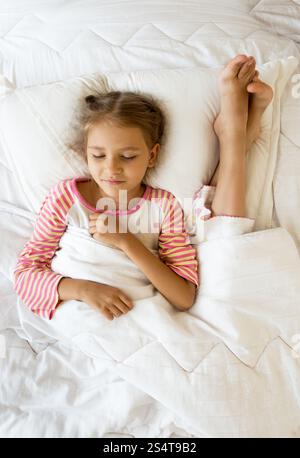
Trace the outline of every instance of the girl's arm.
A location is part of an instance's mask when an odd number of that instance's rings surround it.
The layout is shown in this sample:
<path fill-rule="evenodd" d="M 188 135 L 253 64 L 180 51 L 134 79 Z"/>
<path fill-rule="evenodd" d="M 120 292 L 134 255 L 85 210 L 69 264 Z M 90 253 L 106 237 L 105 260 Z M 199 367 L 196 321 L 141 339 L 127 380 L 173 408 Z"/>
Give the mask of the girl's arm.
<path fill-rule="evenodd" d="M 194 301 L 196 288 L 195 284 L 182 277 L 173 271 L 162 261 L 146 248 L 138 238 L 133 235 L 130 237 L 124 238 L 124 243 L 120 247 L 127 255 L 143 272 L 151 282 L 170 303 L 180 310 L 187 310 L 192 306 Z"/>
<path fill-rule="evenodd" d="M 70 208 L 73 204 L 73 199 L 71 191 L 66 180 L 53 187 L 46 197 L 42 205 L 36 221 L 33 234 L 31 238 L 26 244 L 18 258 L 16 267 L 14 271 L 14 288 L 25 304 L 29 307 L 31 311 L 45 318 L 51 319 L 54 312 L 60 301 L 58 293 L 58 285 L 63 276 L 56 273 L 51 270 L 51 261 L 55 253 L 59 246 L 60 239 L 66 228 L 66 216 Z"/>
<path fill-rule="evenodd" d="M 155 198 L 156 202 L 160 205 L 163 216 L 163 220 L 159 235 L 158 244 L 159 258 L 152 254 L 135 235 L 129 232 L 121 233 L 110 233 L 107 229 L 107 225 L 97 213 L 90 215 L 90 232 L 97 241 L 105 241 L 120 249 L 126 253 L 129 258 L 136 264 L 152 283 L 166 298 L 172 305 L 181 310 L 186 310 L 192 306 L 195 296 L 195 287 L 198 286 L 198 263 L 195 249 L 191 246 L 190 241 L 185 229 L 183 210 L 175 197 L 167 191 L 163 191 L 161 198 Z M 106 225 L 106 230 L 102 231 Z"/>
<path fill-rule="evenodd" d="M 183 210 L 176 198 L 170 193 L 165 192 L 160 200 L 159 200 L 163 215 L 163 220 L 159 237 L 159 259 L 153 254 L 135 237 L 132 234 L 123 238 L 123 250 L 139 267 L 156 288 L 161 292 L 172 305 L 181 310 L 186 310 L 192 306 L 195 298 L 195 291 L 199 281 L 198 274 L 198 262 L 196 258 L 196 251 L 191 245 L 185 227 Z"/>

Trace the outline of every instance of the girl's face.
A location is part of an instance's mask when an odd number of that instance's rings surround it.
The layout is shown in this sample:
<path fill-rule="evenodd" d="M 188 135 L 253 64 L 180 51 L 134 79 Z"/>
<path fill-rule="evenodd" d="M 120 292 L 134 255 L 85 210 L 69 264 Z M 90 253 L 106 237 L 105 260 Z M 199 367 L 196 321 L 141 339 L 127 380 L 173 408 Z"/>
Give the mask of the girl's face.
<path fill-rule="evenodd" d="M 158 143 L 150 151 L 146 144 L 141 130 L 137 127 L 120 127 L 106 122 L 102 122 L 90 128 L 88 133 L 87 146 L 87 162 L 89 170 L 93 178 L 100 188 L 104 195 L 114 197 L 118 200 L 118 194 L 120 190 L 127 190 L 128 194 L 132 197 L 141 190 L 141 183 L 148 167 L 153 167 L 155 163 L 160 147 Z"/>

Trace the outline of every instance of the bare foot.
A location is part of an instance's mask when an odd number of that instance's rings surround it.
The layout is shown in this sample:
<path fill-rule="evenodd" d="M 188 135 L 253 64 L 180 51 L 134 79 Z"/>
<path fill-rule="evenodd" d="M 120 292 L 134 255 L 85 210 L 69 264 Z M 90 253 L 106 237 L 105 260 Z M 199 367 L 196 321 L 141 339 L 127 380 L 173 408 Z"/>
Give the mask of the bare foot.
<path fill-rule="evenodd" d="M 241 131 L 245 137 L 245 151 L 247 147 L 247 133 L 248 111 L 248 105 L 249 95 L 247 91 L 247 87 L 256 75 L 255 70 L 255 58 L 244 55 L 238 55 L 227 64 L 225 68 L 221 71 L 219 79 L 219 85 L 221 96 L 221 110 L 219 114 L 216 118 L 213 127 L 219 139 L 223 136 L 223 133 L 233 128 L 236 128 Z M 219 170 L 219 163 L 218 163 L 209 183 L 212 187 L 217 185 Z"/>
<path fill-rule="evenodd" d="M 247 87 L 252 80 L 255 74 L 255 59 L 244 55 L 238 55 L 229 62 L 220 73 L 219 80 L 219 87 L 221 102 L 221 110 L 214 123 L 214 129 L 219 138 L 232 133 L 246 131 L 248 116 L 248 101 L 249 95 L 247 91 Z"/>
<path fill-rule="evenodd" d="M 261 127 L 261 118 L 266 108 L 270 103 L 273 97 L 273 92 L 272 87 L 260 80 L 258 76 L 258 71 L 256 71 L 253 79 L 251 83 L 247 86 L 247 90 L 249 94 L 249 108 L 248 112 L 247 133 L 247 144 L 246 149 L 249 150 L 252 144 L 258 137 L 260 133 Z"/>

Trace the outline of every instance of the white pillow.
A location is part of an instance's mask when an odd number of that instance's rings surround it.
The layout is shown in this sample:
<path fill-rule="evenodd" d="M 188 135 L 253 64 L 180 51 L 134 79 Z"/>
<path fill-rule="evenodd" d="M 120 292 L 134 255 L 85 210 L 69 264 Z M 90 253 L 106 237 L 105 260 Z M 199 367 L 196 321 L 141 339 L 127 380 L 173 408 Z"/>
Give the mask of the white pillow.
<path fill-rule="evenodd" d="M 165 188 L 181 200 L 192 196 L 201 183 L 207 183 L 218 161 L 217 140 L 213 130 L 212 124 L 219 111 L 219 96 L 217 84 L 218 69 L 195 68 L 164 69 L 89 75 L 59 82 L 20 89 L 6 88 L 9 93 L 5 95 L 3 87 L 0 91 L 3 95 L 0 104 L 0 137 L 10 166 L 20 183 L 27 199 L 28 209 L 38 212 L 42 201 L 52 185 L 63 179 L 88 173 L 87 167 L 65 144 L 66 133 L 70 128 L 81 98 L 95 91 L 120 90 L 140 91 L 152 94 L 160 99 L 164 105 L 170 127 L 165 148 L 161 151 L 162 159 L 158 168 L 149 178 L 148 183 L 153 186 Z M 270 198 L 272 178 L 275 166 L 280 122 L 280 97 L 285 86 L 297 64 L 297 59 L 293 57 L 267 63 L 258 67 L 262 78 L 272 86 L 275 92 L 273 101 L 264 114 L 262 135 L 249 156 L 249 173 L 250 177 L 247 195 L 248 215 L 254 217 L 260 212 L 264 216 L 265 209 L 261 210 L 261 195 L 263 201 Z M 269 204 L 267 221 L 261 221 L 262 227 L 269 223 L 269 217 L 272 210 Z M 266 191 L 266 197 L 261 193 Z"/>

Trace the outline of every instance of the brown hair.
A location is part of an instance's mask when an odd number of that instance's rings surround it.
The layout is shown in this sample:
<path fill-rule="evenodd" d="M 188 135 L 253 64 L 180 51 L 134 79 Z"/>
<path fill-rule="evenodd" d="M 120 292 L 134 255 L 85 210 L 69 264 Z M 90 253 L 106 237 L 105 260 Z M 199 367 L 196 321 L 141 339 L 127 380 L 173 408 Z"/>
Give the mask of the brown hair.
<path fill-rule="evenodd" d="M 89 129 L 103 120 L 110 122 L 120 127 L 127 127 L 132 126 L 140 128 L 143 134 L 146 145 L 150 149 L 157 143 L 161 144 L 161 149 L 164 145 L 166 126 L 166 119 L 161 102 L 149 94 L 123 91 L 112 91 L 105 93 L 91 94 L 83 98 L 79 112 L 76 127 L 74 124 L 74 130 L 73 141 L 67 143 L 70 148 L 86 160 L 86 148 Z"/>

